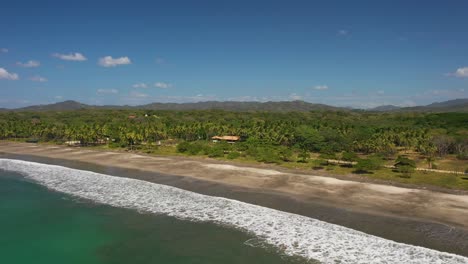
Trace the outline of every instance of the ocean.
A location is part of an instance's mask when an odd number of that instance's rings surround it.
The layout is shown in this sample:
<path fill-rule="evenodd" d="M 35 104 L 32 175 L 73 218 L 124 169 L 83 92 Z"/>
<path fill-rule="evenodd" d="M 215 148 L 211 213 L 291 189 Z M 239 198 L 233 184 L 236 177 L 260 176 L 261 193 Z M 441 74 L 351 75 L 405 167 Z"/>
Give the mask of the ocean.
<path fill-rule="evenodd" d="M 118 263 L 270 263 L 303 263 L 304 259 L 296 257 L 285 256 L 272 247 L 254 247 L 247 244 L 256 242 L 254 237 L 238 230 L 208 223 L 178 220 L 173 217 L 145 213 L 98 204 L 62 193 L 52 191 L 26 179 L 19 174 L 0 170 L 0 263 L 30 264 L 75 263 L 79 264 Z"/>
<path fill-rule="evenodd" d="M 398 263 L 468 263 L 468 258 L 425 248 L 399 243 L 307 217 L 224 198 L 203 195 L 160 184 L 57 166 L 9 159 L 0 159 L 0 220 L 0 252 L 4 263 L 227 263 Z"/>

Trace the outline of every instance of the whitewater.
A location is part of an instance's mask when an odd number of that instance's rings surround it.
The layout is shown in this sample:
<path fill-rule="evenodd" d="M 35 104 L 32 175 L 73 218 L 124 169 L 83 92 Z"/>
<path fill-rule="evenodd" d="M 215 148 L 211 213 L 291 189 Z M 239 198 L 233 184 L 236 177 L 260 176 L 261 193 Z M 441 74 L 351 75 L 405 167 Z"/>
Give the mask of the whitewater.
<path fill-rule="evenodd" d="M 307 259 L 312 259 L 327 263 L 468 263 L 468 258 L 453 254 L 396 242 L 337 225 L 307 217 L 229 199 L 204 195 L 168 186 L 135 179 L 125 178 L 59 166 L 9 159 L 0 159 L 0 169 L 20 173 L 26 178 L 34 181 L 52 190 L 112 206 L 132 209 L 147 213 L 162 214 L 185 220 L 207 222 L 233 227 L 252 234 L 289 255 L 301 256 Z"/>

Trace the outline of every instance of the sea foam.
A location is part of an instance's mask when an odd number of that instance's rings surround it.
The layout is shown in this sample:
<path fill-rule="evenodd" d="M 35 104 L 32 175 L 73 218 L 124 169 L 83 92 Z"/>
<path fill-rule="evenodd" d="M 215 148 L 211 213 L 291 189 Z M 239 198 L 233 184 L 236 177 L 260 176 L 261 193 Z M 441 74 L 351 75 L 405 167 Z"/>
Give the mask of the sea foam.
<path fill-rule="evenodd" d="M 168 186 L 140 180 L 113 176 L 58 166 L 8 159 L 0 159 L 0 169 L 17 172 L 32 180 L 53 190 L 117 207 L 131 208 L 143 212 L 149 212 L 157 214 L 163 214 L 185 220 L 209 222 L 234 227 L 253 234 L 271 245 L 275 246 L 289 255 L 296 255 L 326 263 L 468 263 L 468 258 L 421 247 L 399 243 L 333 224 L 328 223 L 304 216 L 293 214 L 229 199 L 204 195 Z"/>

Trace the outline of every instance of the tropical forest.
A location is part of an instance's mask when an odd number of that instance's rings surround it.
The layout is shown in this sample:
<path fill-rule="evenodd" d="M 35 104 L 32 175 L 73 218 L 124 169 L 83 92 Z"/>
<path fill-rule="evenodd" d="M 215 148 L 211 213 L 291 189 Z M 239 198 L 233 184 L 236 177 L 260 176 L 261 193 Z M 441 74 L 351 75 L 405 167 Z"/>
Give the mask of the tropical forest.
<path fill-rule="evenodd" d="M 256 164 L 273 164 L 289 168 L 344 175 L 350 174 L 390 181 L 454 188 L 468 189 L 468 179 L 465 175 L 468 171 L 468 113 L 424 113 L 408 112 L 388 113 L 357 111 L 264 112 L 258 111 L 243 112 L 216 110 L 171 111 L 127 109 L 84 109 L 73 111 L 46 111 L 42 112 L 8 111 L 0 112 L 0 139 L 50 144 L 56 144 L 137 152 L 152 155 L 167 155 L 196 156 Z M 226 136 L 235 136 L 236 141 L 222 140 Z"/>

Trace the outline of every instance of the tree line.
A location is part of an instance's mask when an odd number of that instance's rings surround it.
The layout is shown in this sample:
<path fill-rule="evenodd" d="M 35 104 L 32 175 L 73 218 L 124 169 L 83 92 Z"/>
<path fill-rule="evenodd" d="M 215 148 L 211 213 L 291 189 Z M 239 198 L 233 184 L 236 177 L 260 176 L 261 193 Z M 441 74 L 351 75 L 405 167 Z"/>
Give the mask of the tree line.
<path fill-rule="evenodd" d="M 429 159 L 454 154 L 460 159 L 468 159 L 468 113 L 382 113 L 330 111 L 293 112 L 285 113 L 263 112 L 233 112 L 218 110 L 190 111 L 98 110 L 86 110 L 51 112 L 0 112 L 0 139 L 25 139 L 32 138 L 49 142 L 60 142 L 78 140 L 83 144 L 93 144 L 103 139 L 110 139 L 109 146 L 131 148 L 140 145 L 154 146 L 156 142 L 172 140 L 178 143 L 178 151 L 195 155 L 201 153 L 214 157 L 226 154 L 230 159 L 240 155 L 247 155 L 264 162 L 290 161 L 293 156 L 299 161 L 306 161 L 310 152 L 320 153 L 321 157 L 350 159 L 353 154 L 377 155 L 383 158 L 395 157 L 399 152 L 407 150 L 417 151 Z M 241 137 L 241 142 L 234 144 L 209 144 L 211 137 L 217 135 L 236 135 Z"/>

